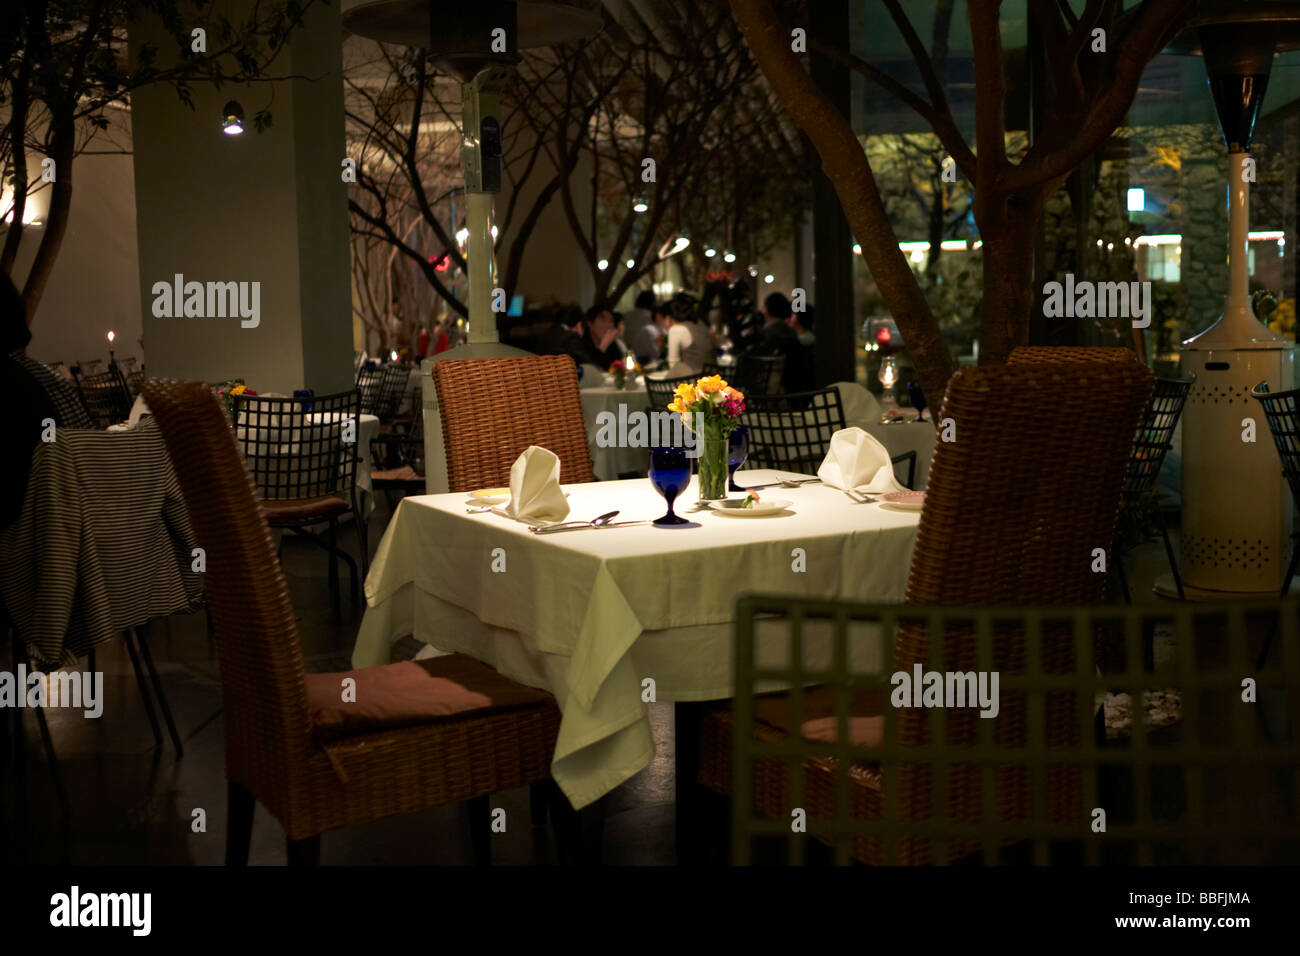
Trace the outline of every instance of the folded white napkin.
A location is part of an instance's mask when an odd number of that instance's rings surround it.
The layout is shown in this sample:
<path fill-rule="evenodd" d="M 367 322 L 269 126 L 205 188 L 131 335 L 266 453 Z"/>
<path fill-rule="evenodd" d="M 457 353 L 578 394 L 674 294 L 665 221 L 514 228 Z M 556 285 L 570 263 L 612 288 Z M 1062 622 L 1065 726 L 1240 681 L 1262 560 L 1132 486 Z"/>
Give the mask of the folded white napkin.
<path fill-rule="evenodd" d="M 879 494 L 907 490 L 895 478 L 889 452 L 878 440 L 860 428 L 851 427 L 836 432 L 831 439 L 827 456 L 817 473 L 823 483 L 837 488 Z"/>
<path fill-rule="evenodd" d="M 569 504 L 560 487 L 560 462 L 555 453 L 536 445 L 528 447 L 512 466 L 510 476 L 510 499 L 501 511 L 504 515 L 532 524 L 545 524 L 563 520 L 570 512 Z"/>
<path fill-rule="evenodd" d="M 151 414 L 145 401 L 142 395 L 136 397 L 135 401 L 129 414 L 128 423 L 129 427 L 135 427 L 143 416 Z"/>

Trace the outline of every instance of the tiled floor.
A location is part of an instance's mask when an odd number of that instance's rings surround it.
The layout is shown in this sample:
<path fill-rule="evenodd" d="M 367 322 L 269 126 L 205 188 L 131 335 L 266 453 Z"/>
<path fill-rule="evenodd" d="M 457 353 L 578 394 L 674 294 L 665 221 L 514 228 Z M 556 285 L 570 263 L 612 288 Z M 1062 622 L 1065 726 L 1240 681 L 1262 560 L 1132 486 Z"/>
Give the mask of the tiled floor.
<path fill-rule="evenodd" d="M 178 761 L 169 745 L 156 749 L 139 697 L 129 660 L 120 641 L 100 649 L 97 666 L 106 673 L 105 716 L 95 721 L 64 711 L 50 711 L 51 733 L 71 795 L 74 815 L 65 823 L 60 813 L 33 714 L 26 713 L 27 755 L 26 785 L 20 795 L 12 784 L 13 761 L 0 765 L 5 783 L 0 794 L 0 824 L 14 836 L 0 841 L 0 861 L 46 864 L 220 864 L 224 857 L 226 803 L 220 694 L 216 662 L 203 614 L 157 624 L 149 639 L 184 741 L 185 755 Z M 652 765 L 611 795 L 607 810 L 604 861 L 611 864 L 671 864 L 675 861 L 674 836 L 672 711 L 670 705 L 651 705 L 657 755 Z M 452 807 L 325 835 L 321 862 L 328 864 L 465 864 L 471 856 L 464 810 Z M 344 595 L 344 621 L 336 625 L 328 606 L 325 555 L 305 542 L 291 538 L 284 543 L 283 556 L 310 671 L 346 670 L 360 615 Z M 493 857 L 497 864 L 554 864 L 555 850 L 548 831 L 530 828 L 527 790 L 496 794 L 492 803 L 507 810 L 507 831 L 493 838 Z M 251 857 L 252 863 L 278 865 L 285 861 L 284 837 L 277 823 L 260 807 L 255 820 Z M 1139 601 L 1150 599 L 1150 582 L 1165 569 L 1159 543 L 1145 545 L 1134 558 L 1131 580 Z M 377 544 L 388 514 L 383 503 L 371 522 L 371 541 Z M 1123 802 L 1128 787 L 1119 778 L 1107 778 L 1113 799 Z M 1170 781 L 1160 793 L 1176 803 L 1182 798 L 1179 781 Z M 1167 661 L 1169 648 L 1157 648 L 1158 661 Z"/>

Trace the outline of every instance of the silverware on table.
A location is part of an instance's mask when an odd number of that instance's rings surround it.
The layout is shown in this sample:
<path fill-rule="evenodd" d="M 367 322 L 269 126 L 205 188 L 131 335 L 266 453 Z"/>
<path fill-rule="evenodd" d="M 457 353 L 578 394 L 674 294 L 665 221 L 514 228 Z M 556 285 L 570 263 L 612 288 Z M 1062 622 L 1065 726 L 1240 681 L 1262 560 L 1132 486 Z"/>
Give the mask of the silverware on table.
<path fill-rule="evenodd" d="M 530 529 L 538 534 L 545 534 L 598 529 L 596 530 L 649 524 L 649 520 L 634 520 L 622 522 L 607 522 L 599 524 L 585 523 L 577 525 L 541 527 Z"/>
<path fill-rule="evenodd" d="M 846 488 L 842 489 L 847 496 L 856 503 L 874 503 L 876 499 L 854 489 Z"/>
<path fill-rule="evenodd" d="M 757 485 L 748 486 L 745 490 L 754 489 L 764 489 L 772 487 L 796 488 L 806 484 L 817 483 L 821 482 L 821 478 L 808 478 L 796 480 L 782 478 L 774 482 Z"/>
<path fill-rule="evenodd" d="M 606 527 L 621 511 L 615 510 L 586 521 L 573 521 L 538 527 L 534 526 L 530 529 L 536 533 L 544 533 L 563 530 L 576 530 L 584 528 Z"/>

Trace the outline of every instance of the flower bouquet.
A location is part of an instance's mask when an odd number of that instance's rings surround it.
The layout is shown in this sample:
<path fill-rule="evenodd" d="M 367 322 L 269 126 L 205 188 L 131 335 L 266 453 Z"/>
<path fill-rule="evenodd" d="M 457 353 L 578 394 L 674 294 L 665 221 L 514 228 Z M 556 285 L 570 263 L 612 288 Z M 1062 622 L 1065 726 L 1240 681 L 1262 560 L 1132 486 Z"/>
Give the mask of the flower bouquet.
<path fill-rule="evenodd" d="M 627 369 L 625 362 L 622 359 L 613 363 L 609 370 L 613 377 L 613 384 L 615 388 L 621 390 L 626 387 Z"/>
<path fill-rule="evenodd" d="M 668 410 L 680 414 L 684 424 L 695 432 L 701 447 L 698 467 L 700 500 L 720 500 L 726 498 L 728 473 L 728 440 L 731 433 L 739 424 L 739 417 L 745 411 L 744 394 L 729 386 L 719 375 L 701 377 L 695 384 L 684 383 L 677 386 Z"/>
<path fill-rule="evenodd" d="M 239 378 L 222 383 L 217 387 L 216 392 L 223 405 L 226 415 L 233 424 L 236 420 L 238 397 L 244 395 L 255 396 L 259 393 L 245 385 Z"/>

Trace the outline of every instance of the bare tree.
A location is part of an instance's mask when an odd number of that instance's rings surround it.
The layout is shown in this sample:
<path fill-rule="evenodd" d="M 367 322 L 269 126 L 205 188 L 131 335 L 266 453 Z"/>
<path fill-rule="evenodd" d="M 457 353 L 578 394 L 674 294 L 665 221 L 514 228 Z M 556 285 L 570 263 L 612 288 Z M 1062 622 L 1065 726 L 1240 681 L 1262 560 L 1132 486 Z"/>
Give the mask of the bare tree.
<path fill-rule="evenodd" d="M 841 38 L 808 37 L 808 51 L 836 60 L 882 87 L 926 120 L 960 171 L 975 187 L 974 215 L 983 241 L 983 295 L 981 311 L 981 362 L 1001 363 L 1012 348 L 1027 341 L 1034 264 L 1025 249 L 1025 237 L 1035 235 L 1046 199 L 1058 190 L 1068 174 L 1112 134 L 1132 104 L 1145 65 L 1174 37 L 1191 6 L 1191 0 L 1144 0 L 1125 12 L 1121 0 L 1089 0 L 1078 16 L 1066 0 L 1029 0 L 1030 13 L 1044 36 L 1052 95 L 1035 143 L 1016 160 L 1008 155 L 1005 122 L 1007 92 L 999 19 L 1001 0 L 969 0 L 967 7 L 974 56 L 976 127 L 974 150 L 962 137 L 952 116 L 939 70 L 898 0 L 884 0 L 884 5 L 910 51 L 926 90 L 921 94 L 843 48 Z M 900 249 L 870 163 L 848 121 L 812 81 L 791 45 L 791 28 L 780 19 L 769 0 L 728 0 L 733 14 L 777 96 L 816 147 L 873 276 L 901 328 L 926 392 L 940 396 L 953 369 L 952 359 L 916 278 Z"/>
<path fill-rule="evenodd" d="M 72 200 L 74 160 L 111 125 L 109 110 L 128 104 L 133 91 L 150 84 L 171 83 L 181 100 L 193 109 L 192 90 L 197 83 L 246 83 L 263 79 L 316 0 L 260 0 L 238 21 L 217 13 L 201 0 L 27 0 L 5 4 L 0 17 L 0 102 L 8 107 L 0 135 L 0 171 L 9 199 L 0 217 L 8 225 L 0 255 L 0 271 L 12 277 L 26 228 L 28 199 L 37 192 L 49 189 L 49 202 L 36 252 L 21 289 L 29 323 L 33 320 L 66 231 Z M 133 63 L 127 57 L 127 27 L 146 16 L 158 19 L 168 40 L 169 56 L 151 43 L 142 44 Z M 272 123 L 269 108 L 258 111 L 254 121 L 259 130 Z M 43 156 L 40 173 L 29 167 L 29 154 Z M 194 32 L 197 27 L 205 31 L 201 43 Z"/>

